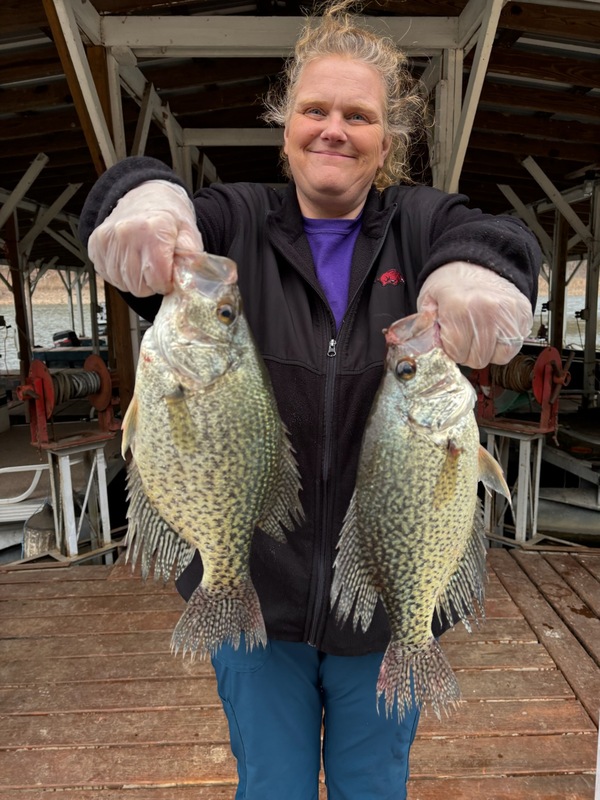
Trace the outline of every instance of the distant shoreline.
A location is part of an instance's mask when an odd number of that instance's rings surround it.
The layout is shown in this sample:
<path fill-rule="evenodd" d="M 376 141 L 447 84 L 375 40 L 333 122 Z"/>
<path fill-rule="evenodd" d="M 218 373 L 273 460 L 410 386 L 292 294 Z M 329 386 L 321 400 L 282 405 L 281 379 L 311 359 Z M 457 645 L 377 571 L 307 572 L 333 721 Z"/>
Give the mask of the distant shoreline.
<path fill-rule="evenodd" d="M 33 304 L 48 305 L 57 305 L 68 302 L 67 291 L 58 273 L 48 272 L 40 281 L 33 294 Z M 586 283 L 584 267 L 580 267 L 582 274 L 578 275 L 569 282 L 567 289 L 567 296 L 584 296 Z M 4 285 L 0 282 L 0 303 L 11 303 L 11 295 Z M 98 302 L 104 304 L 104 280 L 97 278 Z M 540 277 L 539 286 L 539 295 L 548 296 L 548 286 L 546 281 Z M 84 303 L 90 304 L 89 287 L 86 283 L 82 294 Z M 6 267 L 0 267 L 0 273 L 7 277 L 8 271 Z M 76 304 L 76 295 L 73 291 L 73 299 Z"/>

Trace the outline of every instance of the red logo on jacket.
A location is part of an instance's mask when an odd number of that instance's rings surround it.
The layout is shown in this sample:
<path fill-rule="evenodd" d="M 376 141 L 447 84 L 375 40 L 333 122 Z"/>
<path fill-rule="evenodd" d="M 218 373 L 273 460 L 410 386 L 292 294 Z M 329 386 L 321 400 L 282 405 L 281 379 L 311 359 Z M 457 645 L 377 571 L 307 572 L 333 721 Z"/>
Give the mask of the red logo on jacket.
<path fill-rule="evenodd" d="M 382 284 L 380 285 L 386 286 L 390 285 L 395 286 L 405 282 L 405 279 L 399 271 L 395 269 L 391 269 L 384 273 L 375 280 Z"/>

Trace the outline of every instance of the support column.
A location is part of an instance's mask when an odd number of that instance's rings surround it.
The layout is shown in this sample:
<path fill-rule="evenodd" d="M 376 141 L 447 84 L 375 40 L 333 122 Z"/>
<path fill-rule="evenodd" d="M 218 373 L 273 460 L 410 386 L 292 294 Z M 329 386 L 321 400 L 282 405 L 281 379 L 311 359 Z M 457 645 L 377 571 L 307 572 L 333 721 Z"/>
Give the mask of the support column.
<path fill-rule="evenodd" d="M 6 220 L 5 229 L 5 241 L 9 265 L 18 338 L 20 371 L 20 379 L 23 384 L 29 373 L 31 360 L 30 349 L 27 333 L 27 319 L 23 275 L 20 269 L 20 256 L 18 246 L 18 231 L 15 212 Z"/>
<path fill-rule="evenodd" d="M 549 298 L 550 321 L 549 344 L 562 353 L 565 310 L 566 278 L 566 267 L 568 255 L 568 242 L 569 226 L 561 212 L 557 208 L 555 215 L 553 250 L 553 258 L 550 275 Z"/>

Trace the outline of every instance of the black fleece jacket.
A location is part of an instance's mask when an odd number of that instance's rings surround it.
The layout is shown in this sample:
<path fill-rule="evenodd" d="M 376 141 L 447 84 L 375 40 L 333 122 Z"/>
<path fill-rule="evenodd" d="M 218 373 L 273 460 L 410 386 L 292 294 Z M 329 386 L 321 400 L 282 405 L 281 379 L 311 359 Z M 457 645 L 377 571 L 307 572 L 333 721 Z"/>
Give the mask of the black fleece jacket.
<path fill-rule="evenodd" d="M 338 331 L 315 272 L 293 183 L 279 192 L 259 184 L 217 184 L 198 192 L 193 200 L 206 251 L 228 256 L 237 262 L 245 313 L 270 375 L 281 416 L 289 430 L 297 456 L 303 485 L 302 500 L 306 516 L 304 525 L 288 534 L 288 544 L 280 544 L 258 530 L 254 536 L 250 567 L 270 638 L 309 643 L 331 654 L 356 655 L 385 649 L 389 639 L 388 621 L 380 603 L 368 632 L 353 631 L 350 622 L 340 628 L 330 610 L 329 596 L 336 542 L 354 486 L 362 433 L 381 377 L 385 347 L 382 329 L 416 310 L 416 296 L 425 278 L 438 267 L 453 261 L 467 261 L 486 267 L 511 281 L 535 304 L 540 251 L 534 236 L 515 218 L 490 216 L 467 207 L 465 196 L 447 194 L 425 186 L 393 186 L 380 193 L 373 188 L 367 199 L 352 264 L 348 310 Z M 88 197 L 81 218 L 80 233 L 84 243 L 126 192 L 145 181 L 159 179 L 181 183 L 167 166 L 153 159 L 138 156 L 122 161 L 102 176 Z M 202 568 L 198 554 L 178 581 L 178 589 L 187 600 L 201 578 Z M 151 320 L 160 304 L 160 297 L 143 299 L 125 296 L 134 310 Z M 435 618 L 433 628 L 437 636 L 452 623 Z"/>

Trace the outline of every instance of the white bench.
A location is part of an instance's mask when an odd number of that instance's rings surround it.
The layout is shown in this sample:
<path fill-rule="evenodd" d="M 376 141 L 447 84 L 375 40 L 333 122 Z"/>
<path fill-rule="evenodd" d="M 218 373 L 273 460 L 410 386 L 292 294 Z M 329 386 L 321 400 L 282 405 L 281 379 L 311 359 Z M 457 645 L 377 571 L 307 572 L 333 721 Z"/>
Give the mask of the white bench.
<path fill-rule="evenodd" d="M 19 495 L 11 497 L 0 497 L 0 523 L 23 522 L 43 508 L 47 497 L 41 497 L 30 499 L 38 484 L 43 473 L 48 471 L 49 464 L 41 464 L 5 467 L 0 468 L 0 492 L 1 490 L 3 474 L 13 474 L 17 472 L 32 472 L 33 474 L 29 487 Z"/>

